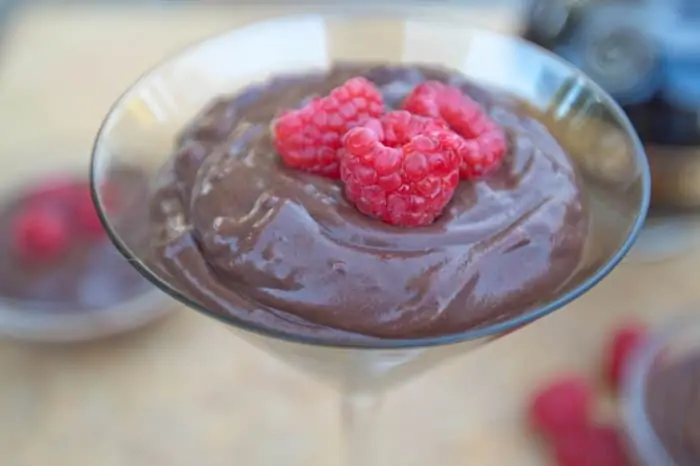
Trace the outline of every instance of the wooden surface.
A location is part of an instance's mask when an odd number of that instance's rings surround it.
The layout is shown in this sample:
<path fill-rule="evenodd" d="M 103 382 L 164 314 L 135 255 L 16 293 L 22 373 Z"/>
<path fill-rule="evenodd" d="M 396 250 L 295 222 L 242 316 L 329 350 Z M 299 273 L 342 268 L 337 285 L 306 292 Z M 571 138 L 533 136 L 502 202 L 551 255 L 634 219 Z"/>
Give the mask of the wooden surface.
<path fill-rule="evenodd" d="M 4 466 L 70 465 L 75 466 L 205 466 L 338 465 L 338 420 L 333 392 L 245 343 L 216 322 L 184 309 L 169 319 L 133 334 L 93 344 L 56 347 L 0 342 L 0 463 Z M 697 275 L 700 251 L 657 264 L 624 263 L 603 283 L 574 304 L 509 337 L 454 360 L 392 392 L 379 419 L 383 465 L 498 466 L 531 466 L 547 464 L 546 455 L 521 426 L 521 405 L 531 386 L 544 376 L 559 370 L 580 370 L 594 375 L 604 332 L 620 319 L 637 314 L 657 324 L 690 307 L 700 296 Z M 85 163 L 94 133 L 110 104 L 133 79 L 163 56 L 187 43 L 248 20 L 251 15 L 222 11 L 106 10 L 37 10 L 20 15 L 0 57 L 0 111 L 2 178 L 18 171 L 29 174 L 43 167 Z"/>

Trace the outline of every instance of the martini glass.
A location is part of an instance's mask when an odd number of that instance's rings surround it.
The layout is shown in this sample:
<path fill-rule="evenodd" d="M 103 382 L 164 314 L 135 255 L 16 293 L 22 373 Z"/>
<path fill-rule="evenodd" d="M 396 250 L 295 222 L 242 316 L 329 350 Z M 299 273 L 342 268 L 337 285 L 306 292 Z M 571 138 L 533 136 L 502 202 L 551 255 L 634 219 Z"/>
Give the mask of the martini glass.
<path fill-rule="evenodd" d="M 342 421 L 346 438 L 346 465 L 367 466 L 377 463 L 372 429 L 381 398 L 390 387 L 453 356 L 483 344 L 550 313 L 577 298 L 606 276 L 628 252 L 646 216 L 650 189 L 648 165 L 640 143 L 622 111 L 604 91 L 577 70 L 551 54 L 519 39 L 469 27 L 460 21 L 420 11 L 420 16 L 403 6 L 399 9 L 344 8 L 341 15 L 336 12 L 309 12 L 257 22 L 191 46 L 146 73 L 119 98 L 107 116 L 96 139 L 91 168 L 94 199 L 109 235 L 128 260 L 157 286 L 192 309 L 221 321 L 242 337 L 337 387 L 341 394 Z M 205 300 L 179 289 L 169 276 L 150 263 L 142 244 L 130 240 L 139 221 L 134 216 L 120 217 L 104 208 L 100 187 L 115 167 L 130 166 L 154 173 L 169 160 L 178 131 L 215 97 L 236 92 L 248 85 L 276 75 L 323 69 L 338 61 L 351 61 L 437 65 L 458 70 L 478 84 L 509 93 L 523 103 L 523 109 L 539 117 L 569 152 L 579 170 L 590 211 L 590 234 L 581 264 L 571 281 L 545 304 L 517 313 L 517 317 L 454 335 L 430 338 L 343 343 L 266 328 L 214 311 Z M 146 192 L 140 206 L 148 204 Z"/>

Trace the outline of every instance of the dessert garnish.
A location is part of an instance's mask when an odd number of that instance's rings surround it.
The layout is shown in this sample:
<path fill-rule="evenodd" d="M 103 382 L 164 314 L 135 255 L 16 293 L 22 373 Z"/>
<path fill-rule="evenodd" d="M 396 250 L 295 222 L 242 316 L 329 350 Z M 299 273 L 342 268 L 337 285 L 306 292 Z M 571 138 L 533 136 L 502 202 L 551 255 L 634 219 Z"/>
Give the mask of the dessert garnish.
<path fill-rule="evenodd" d="M 647 336 L 648 330 L 644 324 L 637 322 L 630 322 L 620 328 L 612 335 L 604 353 L 604 362 L 603 367 L 605 380 L 614 391 L 620 388 L 624 370 L 634 352 L 645 339 Z"/>
<path fill-rule="evenodd" d="M 341 178 L 345 185 L 346 196 L 361 212 L 394 225 L 405 226 L 418 226 L 431 224 L 450 201 L 459 182 L 459 160 L 455 148 L 457 139 L 453 133 L 434 120 L 414 115 L 404 111 L 394 111 L 385 115 L 379 120 L 371 120 L 363 126 L 351 129 L 344 137 L 340 160 Z"/>
<path fill-rule="evenodd" d="M 466 95 L 459 89 L 437 81 L 427 81 L 415 87 L 404 101 L 403 108 L 415 114 L 444 120 L 454 132 L 462 137 L 462 144 L 457 148 L 461 158 L 460 173 L 462 178 L 466 180 L 472 180 L 485 176 L 499 167 L 507 150 L 507 143 L 504 131 L 484 111 L 479 104 Z"/>
<path fill-rule="evenodd" d="M 592 389 L 584 378 L 576 375 L 566 375 L 547 382 L 534 393 L 530 403 L 528 415 L 530 424 L 539 432 L 550 438 L 555 438 L 560 432 L 587 425 L 591 418 L 593 399 Z"/>
<path fill-rule="evenodd" d="M 87 183 L 70 180 L 56 179 L 48 181 L 30 192 L 13 220 L 12 228 L 13 242 L 16 251 L 23 260 L 39 263 L 52 260 L 65 252 L 72 241 L 78 241 L 84 238 L 100 238 L 105 234 L 98 216 Z M 107 207 L 115 202 L 116 193 L 112 186 L 107 186 L 105 190 Z"/>
<path fill-rule="evenodd" d="M 345 186 L 346 197 L 363 213 L 389 224 L 405 227 L 425 226 L 434 222 L 452 199 L 460 177 L 470 182 L 496 170 L 500 165 L 507 151 L 506 133 L 488 115 L 481 106 L 458 89 L 436 81 L 427 81 L 415 87 L 404 101 L 403 110 L 386 112 L 381 92 L 370 80 L 355 76 L 331 91 L 327 97 L 315 98 L 300 109 L 285 111 L 273 124 L 273 136 L 276 148 L 285 164 L 290 167 L 333 178 L 340 177 Z"/>
<path fill-rule="evenodd" d="M 553 443 L 554 455 L 557 466 L 632 466 L 625 451 L 621 434 L 615 427 L 608 425 L 600 425 L 590 424 L 563 432 Z"/>
<path fill-rule="evenodd" d="M 29 207 L 26 211 L 22 212 L 14 219 L 12 227 L 13 242 L 16 251 L 23 260 L 32 261 L 38 261 L 51 260 L 59 256 L 66 250 L 70 237 L 68 225 L 64 218 L 48 208 L 34 207 Z"/>
<path fill-rule="evenodd" d="M 585 378 L 575 375 L 563 375 L 548 381 L 532 395 L 528 410 L 529 423 L 547 442 L 557 466 L 630 466 L 629 460 L 624 450 L 620 433 L 616 426 L 598 422 L 594 415 L 594 390 Z"/>
<path fill-rule="evenodd" d="M 582 376 L 568 374 L 554 377 L 546 382 L 530 396 L 527 411 L 528 424 L 547 441 L 551 448 L 556 466 L 629 466 L 631 463 L 624 450 L 619 429 L 613 424 L 600 423 L 595 417 L 595 392 L 593 386 Z M 602 372 L 604 381 L 616 396 L 619 392 L 623 370 L 633 353 L 647 336 L 647 327 L 638 321 L 630 321 L 622 324 L 612 333 L 603 348 Z"/>
<path fill-rule="evenodd" d="M 380 117 L 385 111 L 382 95 L 375 85 L 363 77 L 355 77 L 331 91 L 327 97 L 315 98 L 301 109 L 286 111 L 273 124 L 274 141 L 277 150 L 285 163 L 290 167 L 334 178 L 339 177 L 339 165 L 338 152 L 341 147 L 342 136 L 350 129 L 363 123 L 368 119 Z"/>

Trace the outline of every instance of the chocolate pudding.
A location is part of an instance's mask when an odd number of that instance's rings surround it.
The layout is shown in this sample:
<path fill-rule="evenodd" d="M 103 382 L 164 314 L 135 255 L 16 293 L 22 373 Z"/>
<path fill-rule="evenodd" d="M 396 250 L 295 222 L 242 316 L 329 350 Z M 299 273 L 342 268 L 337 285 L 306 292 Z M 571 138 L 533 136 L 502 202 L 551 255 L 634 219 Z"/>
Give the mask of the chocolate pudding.
<path fill-rule="evenodd" d="M 369 338 L 403 339 L 453 334 L 505 321 L 551 299 L 565 286 L 578 266 L 587 235 L 589 221 L 576 175 L 568 156 L 543 125 L 520 110 L 520 104 L 507 96 L 473 86 L 457 73 L 422 67 L 339 65 L 325 73 L 279 77 L 214 102 L 181 133 L 174 156 L 157 178 L 150 211 L 156 230 L 150 265 L 169 277 L 171 284 L 209 309 L 262 327 L 299 335 L 317 335 L 335 341 Z M 324 95 L 353 76 L 364 76 L 379 87 L 389 108 L 397 108 L 414 86 L 430 78 L 454 85 L 480 103 L 508 134 L 509 152 L 499 170 L 478 182 L 462 182 L 442 216 L 429 226 L 413 228 L 394 227 L 364 215 L 344 198 L 341 182 L 288 168 L 282 164 L 271 140 L 270 123 L 281 110 L 299 107 L 315 96 Z"/>
<path fill-rule="evenodd" d="M 655 372 L 648 385 L 647 407 L 650 421 L 665 449 L 677 466 L 697 466 L 700 462 L 700 356 L 695 356 L 687 360 L 671 364 Z"/>
<path fill-rule="evenodd" d="M 109 308 L 152 289 L 149 283 L 120 255 L 104 232 L 94 211 L 87 181 L 83 179 L 62 178 L 43 181 L 26 188 L 0 208 L 0 255 L 3 259 L 0 263 L 0 298 L 14 307 L 24 309 L 28 312 L 79 312 Z M 60 218 L 65 222 L 66 228 L 59 251 L 52 251 L 51 256 L 39 250 L 28 258 L 23 246 L 18 243 L 18 218 L 37 209 L 53 218 Z M 126 170 L 115 173 L 114 182 L 122 188 L 129 189 L 146 184 L 146 178 L 142 173 Z"/>

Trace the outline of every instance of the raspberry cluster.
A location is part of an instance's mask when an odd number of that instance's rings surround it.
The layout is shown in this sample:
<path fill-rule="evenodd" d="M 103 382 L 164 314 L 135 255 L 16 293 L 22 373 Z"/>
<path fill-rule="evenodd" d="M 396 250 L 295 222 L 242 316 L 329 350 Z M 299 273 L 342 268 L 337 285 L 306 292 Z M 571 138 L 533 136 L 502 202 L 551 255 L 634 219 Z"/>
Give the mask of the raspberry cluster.
<path fill-rule="evenodd" d="M 569 374 L 555 378 L 545 383 L 533 394 L 528 407 L 528 423 L 551 444 L 556 466 L 631 466 L 630 460 L 624 450 L 620 434 L 615 426 L 596 422 L 594 414 L 594 391 L 591 384 L 583 377 L 573 374 Z M 645 339 L 647 332 L 645 327 L 638 323 L 630 323 L 619 328 L 607 344 L 604 352 L 603 369 L 603 376 L 606 383 L 615 393 L 620 389 L 623 368 L 628 362 L 632 354 Z"/>
<path fill-rule="evenodd" d="M 31 263 L 43 263 L 61 256 L 68 248 L 71 241 L 100 238 L 105 233 L 93 204 L 89 188 L 86 183 L 72 180 L 57 179 L 48 181 L 31 191 L 22 202 L 20 209 L 12 220 L 11 231 L 14 250 L 22 260 Z M 111 203 L 116 200 L 116 194 L 112 186 L 106 186 L 104 191 L 106 202 Z"/>
<path fill-rule="evenodd" d="M 401 110 L 387 111 L 380 91 L 373 83 L 361 76 L 349 80 L 325 97 L 315 99 L 300 109 L 286 111 L 277 118 L 272 128 L 276 148 L 285 164 L 291 167 L 324 176 L 341 179 L 345 186 L 346 197 L 364 214 L 397 226 L 421 226 L 430 224 L 441 214 L 452 198 L 460 180 L 472 181 L 498 169 L 507 151 L 506 134 L 478 104 L 458 89 L 436 81 L 428 81 L 417 86 L 406 98 Z"/>

